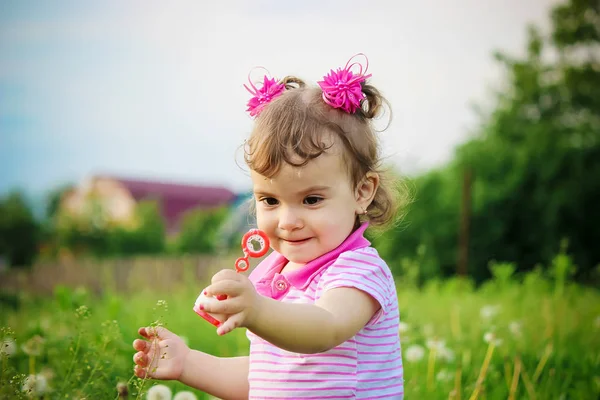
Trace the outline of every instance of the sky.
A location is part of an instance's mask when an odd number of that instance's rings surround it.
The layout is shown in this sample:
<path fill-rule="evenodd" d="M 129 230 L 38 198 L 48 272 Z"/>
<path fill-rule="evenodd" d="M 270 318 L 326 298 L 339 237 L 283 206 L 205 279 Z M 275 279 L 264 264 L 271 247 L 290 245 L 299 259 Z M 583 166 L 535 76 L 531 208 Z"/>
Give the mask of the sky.
<path fill-rule="evenodd" d="M 253 121 L 245 111 L 250 94 L 242 87 L 255 66 L 265 67 L 275 78 L 293 74 L 314 85 L 331 69 L 342 67 L 351 56 L 362 52 L 368 56 L 372 84 L 382 91 L 392 105 L 393 117 L 390 127 L 380 134 L 386 159 L 401 173 L 414 174 L 442 165 L 451 158 L 455 147 L 477 132 L 478 120 L 472 104 L 491 104 L 493 90 L 501 87 L 504 75 L 491 55 L 498 49 L 517 56 L 524 53 L 528 22 L 547 30 L 553 0 L 428 0 L 407 2 L 394 0 L 348 1 L 223 1 L 185 0 L 168 2 L 156 0 L 58 1 L 0 0 L 0 195 L 16 188 L 36 194 L 98 174 L 223 186 L 239 192 L 249 189 L 251 183 L 242 162 L 240 146 L 251 130 Z M 377 123 L 385 126 L 386 118 Z"/>

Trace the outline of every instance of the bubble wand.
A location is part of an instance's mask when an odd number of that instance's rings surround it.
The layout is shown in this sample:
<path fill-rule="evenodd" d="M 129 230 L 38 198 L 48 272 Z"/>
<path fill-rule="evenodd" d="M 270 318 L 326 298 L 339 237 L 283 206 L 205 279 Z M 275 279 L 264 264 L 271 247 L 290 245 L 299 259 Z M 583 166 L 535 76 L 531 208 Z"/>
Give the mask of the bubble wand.
<path fill-rule="evenodd" d="M 250 265 L 249 258 L 258 258 L 264 256 L 267 252 L 270 246 L 269 240 L 266 234 L 262 231 L 258 229 L 251 229 L 242 238 L 241 244 L 244 256 L 238 258 L 235 262 L 235 268 L 238 273 L 244 272 L 248 270 Z M 214 297 L 209 297 L 204 294 L 205 290 L 202 290 L 195 303 L 193 309 L 195 313 L 217 327 L 224 321 L 225 316 L 221 314 L 212 314 L 202 310 L 199 308 L 200 304 L 207 301 L 220 300 L 226 299 L 227 295 L 221 295 Z"/>

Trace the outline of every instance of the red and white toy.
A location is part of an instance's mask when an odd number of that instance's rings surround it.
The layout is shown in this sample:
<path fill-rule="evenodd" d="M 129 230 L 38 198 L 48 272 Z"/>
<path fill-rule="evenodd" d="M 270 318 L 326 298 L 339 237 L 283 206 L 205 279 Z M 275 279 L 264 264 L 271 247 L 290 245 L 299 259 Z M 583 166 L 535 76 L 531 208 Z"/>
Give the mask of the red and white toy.
<path fill-rule="evenodd" d="M 235 268 L 238 273 L 247 271 L 250 265 L 249 260 L 250 257 L 257 258 L 264 256 L 267 252 L 270 246 L 269 240 L 267 236 L 263 231 L 256 229 L 252 229 L 243 236 L 241 244 L 244 256 L 237 259 L 235 263 Z M 206 296 L 203 289 L 197 299 L 193 308 L 194 312 L 212 324 L 217 327 L 225 320 L 226 316 L 222 314 L 212 314 L 199 309 L 199 305 L 202 303 L 206 304 L 207 302 L 224 300 L 227 296 Z"/>

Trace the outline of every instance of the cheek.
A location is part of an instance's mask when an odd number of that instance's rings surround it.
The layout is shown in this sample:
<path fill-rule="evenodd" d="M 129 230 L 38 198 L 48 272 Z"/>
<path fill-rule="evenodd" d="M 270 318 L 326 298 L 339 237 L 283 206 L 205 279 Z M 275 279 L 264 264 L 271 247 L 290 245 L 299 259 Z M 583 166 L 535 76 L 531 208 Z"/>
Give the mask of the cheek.
<path fill-rule="evenodd" d="M 258 209 L 256 210 L 256 214 L 257 224 L 258 228 L 268 233 L 268 231 L 272 229 L 273 222 L 274 218 L 273 219 L 272 213 L 265 212 L 264 210 Z"/>

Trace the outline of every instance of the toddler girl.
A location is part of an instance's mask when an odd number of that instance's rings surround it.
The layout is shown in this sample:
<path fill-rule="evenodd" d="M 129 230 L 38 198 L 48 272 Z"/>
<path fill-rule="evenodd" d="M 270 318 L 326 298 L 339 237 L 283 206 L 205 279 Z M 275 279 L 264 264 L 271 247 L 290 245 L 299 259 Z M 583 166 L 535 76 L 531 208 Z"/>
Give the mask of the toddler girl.
<path fill-rule="evenodd" d="M 203 294 L 208 297 L 227 296 L 226 300 L 206 302 L 198 306 L 206 312 L 225 316 L 216 333 L 223 335 L 238 327 L 246 327 L 251 353 L 246 357 L 220 358 L 189 349 L 179 337 L 165 329 L 140 328 L 139 333 L 148 340 L 136 340 L 133 345 L 138 352 L 134 355 L 136 375 L 159 379 L 174 379 L 224 399 L 403 399 L 403 370 L 398 332 L 399 314 L 395 284 L 389 268 L 364 236 L 367 226 L 391 222 L 396 214 L 395 192 L 382 177 L 377 139 L 371 121 L 381 111 L 384 100 L 377 89 L 367 83 L 366 66 L 348 61 L 345 67 L 332 71 L 313 88 L 296 78 L 288 77 L 279 82 L 265 77 L 261 87 L 247 87 L 253 96 L 248 105 L 249 114 L 257 119 L 245 150 L 245 160 L 251 171 L 258 227 L 268 235 L 273 251 L 247 277 L 231 269 L 218 272 Z M 155 365 L 148 365 L 154 357 Z"/>

